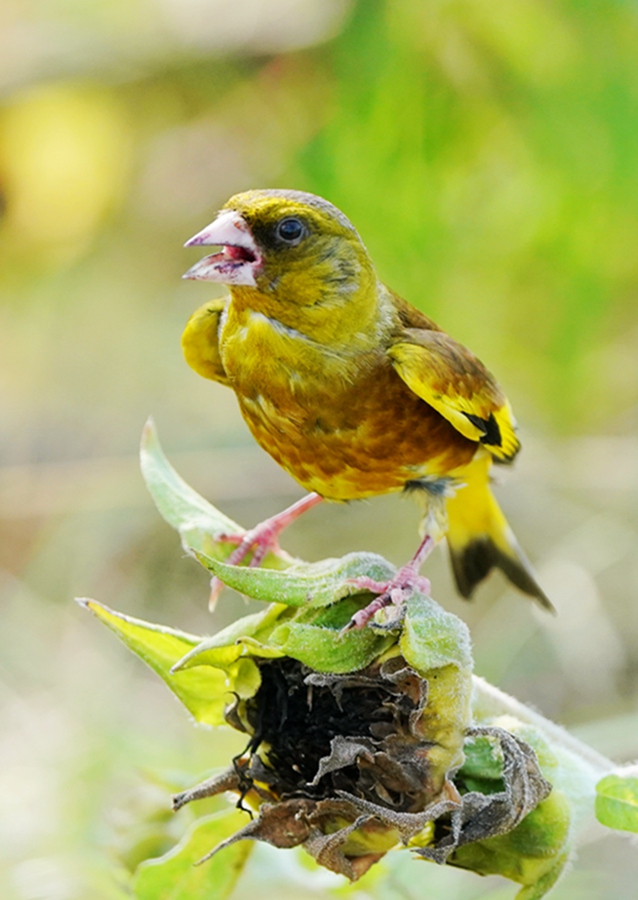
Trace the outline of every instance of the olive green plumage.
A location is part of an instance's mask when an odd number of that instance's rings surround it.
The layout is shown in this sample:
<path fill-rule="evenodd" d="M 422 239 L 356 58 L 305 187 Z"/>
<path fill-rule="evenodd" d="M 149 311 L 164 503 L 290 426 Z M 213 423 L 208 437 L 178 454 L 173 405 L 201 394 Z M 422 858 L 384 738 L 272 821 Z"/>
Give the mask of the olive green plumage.
<path fill-rule="evenodd" d="M 491 493 L 488 474 L 492 462 L 510 463 L 520 448 L 510 407 L 498 384 L 480 361 L 428 318 L 381 283 L 361 238 L 343 213 L 323 199 L 295 191 L 249 191 L 231 198 L 213 223 L 189 244 L 222 244 L 223 250 L 199 262 L 186 276 L 229 284 L 230 296 L 204 305 L 189 321 L 182 340 L 187 361 L 200 374 L 234 388 L 243 415 L 256 440 L 305 488 L 331 500 L 353 500 L 421 485 L 426 508 L 425 526 L 437 539 L 447 532 L 458 589 L 467 597 L 493 566 L 499 567 L 519 588 L 549 605 Z"/>

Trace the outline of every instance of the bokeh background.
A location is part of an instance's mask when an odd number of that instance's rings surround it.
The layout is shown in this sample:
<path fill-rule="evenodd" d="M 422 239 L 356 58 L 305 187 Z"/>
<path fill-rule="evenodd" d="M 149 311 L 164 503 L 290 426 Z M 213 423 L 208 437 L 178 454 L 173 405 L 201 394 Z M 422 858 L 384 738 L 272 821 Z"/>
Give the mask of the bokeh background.
<path fill-rule="evenodd" d="M 166 784 L 195 778 L 240 748 L 233 735 L 196 730 L 160 682 L 71 600 L 90 595 L 124 612 L 204 634 L 247 611 L 243 600 L 227 591 L 213 619 L 206 610 L 207 579 L 154 510 L 138 475 L 136 448 L 145 417 L 154 413 L 166 451 L 186 480 L 247 526 L 301 495 L 299 489 L 253 444 L 228 390 L 198 378 L 182 360 L 179 342 L 185 320 L 215 289 L 179 278 L 198 257 L 181 247 L 233 192 L 253 187 L 294 187 L 323 194 L 349 214 L 376 260 L 381 277 L 483 358 L 508 391 L 520 423 L 525 452 L 498 496 L 560 614 L 552 620 L 494 576 L 470 606 L 456 598 L 442 553 L 428 564 L 436 598 L 473 628 L 477 671 L 621 762 L 638 756 L 638 4 L 629 0 L 235 0 L 4 0 L 0 9 L 0 279 L 0 698 L 1 896 L 7 900 L 99 900 L 126 896 L 126 865 L 166 849 L 187 827 L 188 810 L 172 819 L 166 811 Z M 305 869 L 296 854 L 259 849 L 237 888 L 237 900 L 258 896 L 400 900 L 511 897 L 513 886 L 408 860 L 387 867 L 383 884 L 344 891 L 342 878 Z M 417 508 L 397 497 L 316 509 L 290 530 L 284 546 L 310 560 L 366 548 L 403 563 L 416 545 Z M 557 898 L 634 898 L 638 867 L 635 843 L 598 834 L 553 896 Z"/>

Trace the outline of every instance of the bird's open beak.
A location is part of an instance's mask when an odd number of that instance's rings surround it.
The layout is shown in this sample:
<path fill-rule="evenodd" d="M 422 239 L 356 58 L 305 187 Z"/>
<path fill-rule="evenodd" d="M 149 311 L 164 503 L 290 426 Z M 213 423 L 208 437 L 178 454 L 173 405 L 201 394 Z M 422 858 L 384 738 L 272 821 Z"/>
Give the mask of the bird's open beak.
<path fill-rule="evenodd" d="M 205 257 L 189 269 L 182 277 L 186 279 L 202 280 L 231 285 L 243 285 L 256 286 L 255 274 L 262 261 L 261 255 L 248 226 L 244 219 L 234 210 L 223 210 L 213 222 L 185 243 L 184 247 L 215 245 L 220 245 L 223 249 L 215 254 Z"/>

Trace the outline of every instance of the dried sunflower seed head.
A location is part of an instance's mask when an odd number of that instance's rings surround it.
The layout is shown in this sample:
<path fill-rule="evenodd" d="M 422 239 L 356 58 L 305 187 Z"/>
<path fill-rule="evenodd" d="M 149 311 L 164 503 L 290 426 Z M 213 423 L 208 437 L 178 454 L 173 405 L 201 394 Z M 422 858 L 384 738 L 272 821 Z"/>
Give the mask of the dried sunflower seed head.
<path fill-rule="evenodd" d="M 392 847 L 403 845 L 434 861 L 445 862 L 462 846 L 511 831 L 551 790 L 539 771 L 533 751 L 524 742 L 501 729 L 470 727 L 471 672 L 450 662 L 421 674 L 405 660 L 397 643 L 364 669 L 341 674 L 319 672 L 290 657 L 258 659 L 260 687 L 251 698 L 235 697 L 225 710 L 228 723 L 249 734 L 247 747 L 224 776 L 177 797 L 176 804 L 231 788 L 257 816 L 212 853 L 241 839 L 260 840 L 282 848 L 302 845 L 320 864 L 355 880 Z M 472 789 L 471 776 L 466 780 L 458 774 L 464 762 L 463 746 L 469 736 L 474 743 L 480 738 L 493 744 L 492 760 L 496 783 L 488 794 Z"/>

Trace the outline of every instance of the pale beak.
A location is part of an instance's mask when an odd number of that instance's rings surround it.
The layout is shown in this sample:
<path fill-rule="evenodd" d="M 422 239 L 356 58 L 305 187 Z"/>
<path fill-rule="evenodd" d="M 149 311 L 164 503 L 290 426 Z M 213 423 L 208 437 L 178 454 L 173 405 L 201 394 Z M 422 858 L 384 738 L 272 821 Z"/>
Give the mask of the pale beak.
<path fill-rule="evenodd" d="M 189 269 L 182 277 L 186 279 L 202 280 L 231 285 L 241 285 L 256 286 L 255 274 L 262 261 L 262 257 L 248 226 L 244 219 L 234 210 L 223 210 L 213 222 L 185 243 L 184 247 L 211 245 L 221 245 L 221 252 L 205 257 Z"/>

